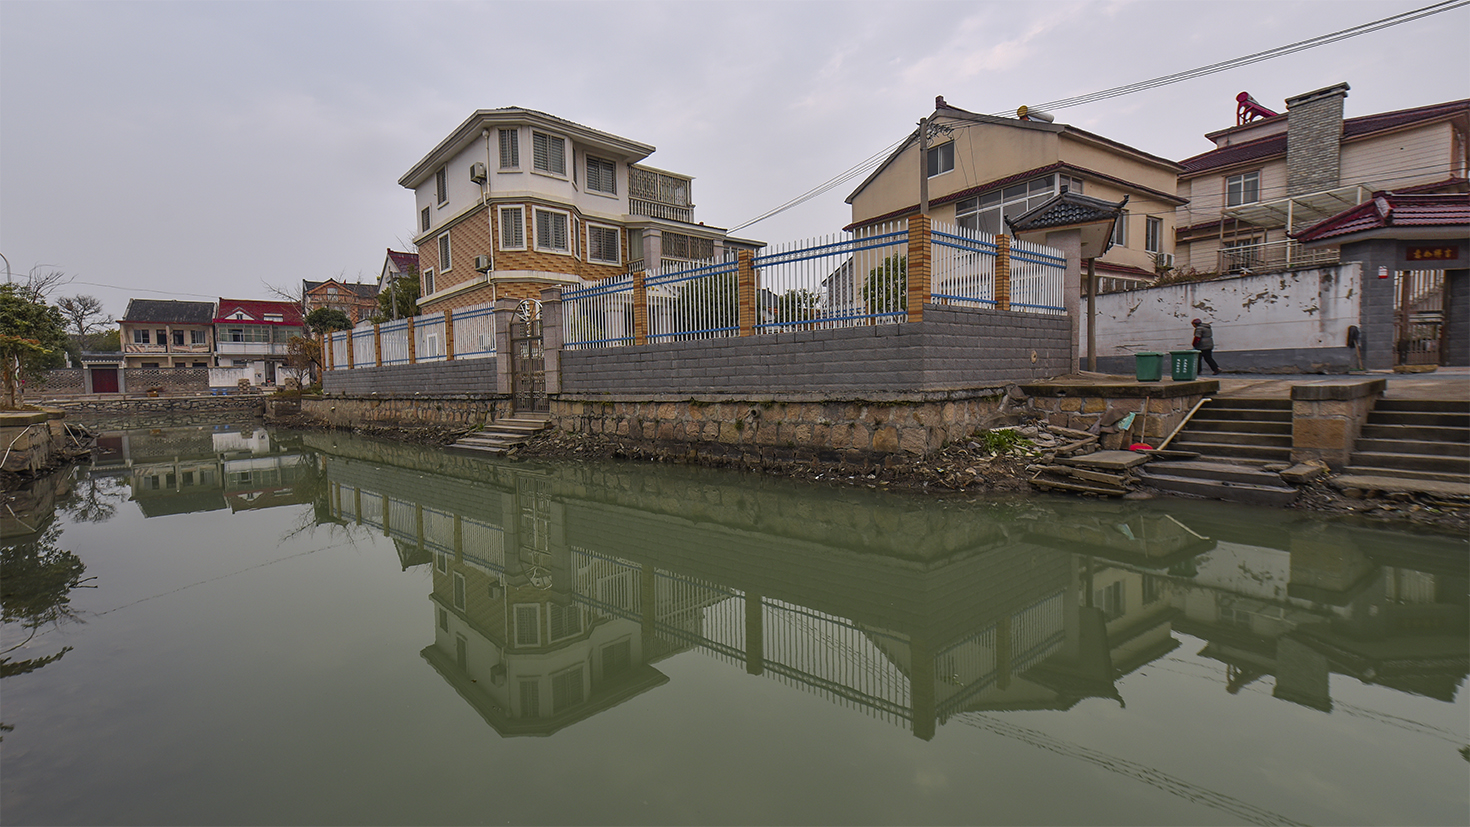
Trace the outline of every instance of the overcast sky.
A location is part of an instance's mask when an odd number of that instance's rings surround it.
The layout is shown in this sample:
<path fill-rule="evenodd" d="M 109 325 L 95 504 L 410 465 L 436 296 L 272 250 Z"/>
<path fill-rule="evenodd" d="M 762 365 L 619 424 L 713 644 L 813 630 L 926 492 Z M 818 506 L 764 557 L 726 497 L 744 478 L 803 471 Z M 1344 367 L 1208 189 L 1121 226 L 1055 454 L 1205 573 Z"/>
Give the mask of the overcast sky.
<path fill-rule="evenodd" d="M 476 108 L 530 107 L 659 148 L 645 163 L 695 176 L 696 221 L 734 227 L 839 174 L 899 139 L 932 109 L 935 94 L 964 109 L 993 114 L 1212 64 L 1429 5 L 1430 0 L 1214 2 L 656 2 L 0 2 L 0 249 L 17 275 L 47 264 L 76 278 L 54 295 L 94 294 L 117 316 L 130 298 L 268 298 L 268 288 L 333 277 L 375 280 L 387 247 L 404 248 L 415 223 L 413 196 L 395 181 Z M 1236 93 L 1245 90 L 1278 111 L 1286 97 L 1346 80 L 1348 117 L 1470 97 L 1470 6 L 1430 18 L 1232 71 L 1055 113 L 1058 119 L 1175 161 L 1210 149 L 1202 134 L 1233 124 Z M 804 205 L 738 233 L 777 244 L 836 231 L 849 220 L 851 181 Z"/>

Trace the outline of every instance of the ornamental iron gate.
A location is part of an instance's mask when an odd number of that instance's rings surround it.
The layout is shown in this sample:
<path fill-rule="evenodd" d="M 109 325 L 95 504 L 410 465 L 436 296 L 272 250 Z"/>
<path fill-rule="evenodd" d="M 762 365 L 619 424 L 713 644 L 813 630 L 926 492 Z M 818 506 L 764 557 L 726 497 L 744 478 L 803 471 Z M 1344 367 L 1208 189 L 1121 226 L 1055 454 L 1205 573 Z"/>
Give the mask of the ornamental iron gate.
<path fill-rule="evenodd" d="M 542 338 L 541 302 L 531 299 L 521 300 L 512 318 L 510 332 L 512 387 L 513 408 L 517 412 L 549 412 L 549 400 L 546 393 L 544 352 Z"/>
<path fill-rule="evenodd" d="M 1395 309 L 1395 365 L 1439 365 L 1442 361 L 1444 328 L 1444 270 L 1426 271 L 1401 271 L 1396 274 Z"/>

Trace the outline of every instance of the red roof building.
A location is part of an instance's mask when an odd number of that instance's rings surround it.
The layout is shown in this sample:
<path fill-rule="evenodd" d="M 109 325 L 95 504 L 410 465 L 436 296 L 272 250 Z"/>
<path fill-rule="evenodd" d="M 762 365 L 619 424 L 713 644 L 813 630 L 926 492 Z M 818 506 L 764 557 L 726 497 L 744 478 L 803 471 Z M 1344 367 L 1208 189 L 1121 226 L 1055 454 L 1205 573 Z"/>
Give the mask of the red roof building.
<path fill-rule="evenodd" d="M 242 300 L 220 298 L 214 319 L 216 347 L 216 365 L 220 367 L 245 367 L 263 361 L 265 382 L 274 384 L 277 370 L 286 362 L 290 337 L 303 335 L 304 329 L 300 307 L 291 301 Z"/>

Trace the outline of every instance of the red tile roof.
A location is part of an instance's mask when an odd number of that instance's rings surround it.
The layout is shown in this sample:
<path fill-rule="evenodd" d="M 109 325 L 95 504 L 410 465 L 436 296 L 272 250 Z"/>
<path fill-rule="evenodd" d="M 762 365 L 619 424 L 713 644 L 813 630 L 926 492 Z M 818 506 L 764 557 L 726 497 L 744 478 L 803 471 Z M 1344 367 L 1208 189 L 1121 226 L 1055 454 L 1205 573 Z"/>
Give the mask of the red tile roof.
<path fill-rule="evenodd" d="M 1297 240 L 1304 242 L 1319 241 L 1367 231 L 1397 227 L 1470 227 L 1470 194 L 1408 194 L 1389 192 L 1376 192 L 1372 199 L 1338 214 L 1294 235 Z"/>
<path fill-rule="evenodd" d="M 386 250 L 388 257 L 399 271 L 405 273 L 416 271 L 419 265 L 419 258 L 417 253 L 412 253 L 395 251 L 390 248 Z"/>
<path fill-rule="evenodd" d="M 220 298 L 213 323 L 226 323 L 234 321 L 231 317 L 239 310 L 244 312 L 249 319 L 242 323 L 268 324 L 276 324 L 300 327 L 303 323 L 299 306 L 293 302 L 254 300 L 237 300 Z M 283 320 L 279 322 L 265 320 L 266 314 L 280 314 Z"/>
<path fill-rule="evenodd" d="M 1343 122 L 1343 139 L 1345 140 L 1418 123 L 1436 120 L 1470 111 L 1470 98 L 1444 103 L 1346 119 Z M 1286 134 L 1282 133 L 1214 150 L 1180 161 L 1185 170 L 1185 175 L 1284 154 L 1286 150 Z"/>

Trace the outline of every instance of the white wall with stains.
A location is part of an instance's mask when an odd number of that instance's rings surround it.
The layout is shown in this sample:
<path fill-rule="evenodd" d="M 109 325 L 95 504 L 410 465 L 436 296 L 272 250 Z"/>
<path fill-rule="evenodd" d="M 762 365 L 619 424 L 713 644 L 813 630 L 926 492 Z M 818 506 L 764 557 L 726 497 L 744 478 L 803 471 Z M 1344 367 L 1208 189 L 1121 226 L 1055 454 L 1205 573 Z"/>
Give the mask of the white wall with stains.
<path fill-rule="evenodd" d="M 1197 283 L 1171 285 L 1099 296 L 1096 310 L 1098 359 L 1127 358 L 1140 351 L 1165 352 L 1189 348 L 1192 336 L 1191 319 L 1199 318 L 1212 323 L 1217 357 L 1232 351 L 1254 352 L 1253 362 L 1271 359 L 1260 351 L 1282 351 L 1283 367 L 1300 360 L 1301 352 L 1345 348 L 1349 326 L 1360 324 L 1361 268 L 1355 262 L 1336 266 L 1285 273 L 1242 276 Z M 1087 334 L 1086 301 L 1081 307 L 1081 353 L 1085 364 Z M 1252 364 L 1253 369 L 1273 369 L 1271 364 Z M 1232 369 L 1221 359 L 1223 369 Z"/>

